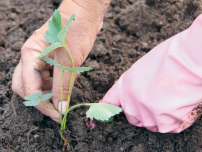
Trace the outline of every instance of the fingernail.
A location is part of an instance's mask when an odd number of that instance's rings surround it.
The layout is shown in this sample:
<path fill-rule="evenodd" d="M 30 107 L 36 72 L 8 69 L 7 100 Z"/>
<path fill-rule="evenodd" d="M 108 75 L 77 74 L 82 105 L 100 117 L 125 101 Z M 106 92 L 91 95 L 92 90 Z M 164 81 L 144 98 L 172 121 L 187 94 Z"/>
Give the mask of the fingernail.
<path fill-rule="evenodd" d="M 62 114 L 65 114 L 66 109 L 67 101 L 63 101 L 62 104 Z M 59 102 L 58 107 L 59 112 L 61 113 L 61 102 Z"/>
<path fill-rule="evenodd" d="M 75 79 L 76 81 L 77 79 L 80 75 L 80 73 L 77 73 Z"/>

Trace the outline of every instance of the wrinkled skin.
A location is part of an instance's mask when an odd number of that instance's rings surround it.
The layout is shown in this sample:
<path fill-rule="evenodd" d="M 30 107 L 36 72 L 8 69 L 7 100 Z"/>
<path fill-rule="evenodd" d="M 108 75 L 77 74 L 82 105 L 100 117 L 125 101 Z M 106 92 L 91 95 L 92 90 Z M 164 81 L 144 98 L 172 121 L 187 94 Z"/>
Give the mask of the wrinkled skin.
<path fill-rule="evenodd" d="M 60 116 L 59 112 L 61 111 L 60 105 L 61 97 L 61 88 L 60 84 L 62 71 L 56 67 L 50 67 L 47 63 L 40 59 L 36 61 L 36 59 L 40 54 L 43 51 L 50 45 L 44 38 L 46 30 L 48 30 L 48 22 L 46 22 L 40 29 L 36 30 L 30 38 L 26 41 L 21 50 L 21 59 L 15 70 L 13 77 L 12 84 L 12 90 L 23 98 L 28 95 L 40 92 L 42 92 L 42 95 L 50 92 L 55 93 L 51 100 L 45 101 L 45 104 L 56 108 L 57 110 L 45 107 L 41 103 L 35 107 L 39 110 L 44 114 L 50 117 L 54 120 L 58 122 L 60 121 Z M 102 25 L 103 16 L 110 2 L 106 0 L 90 0 L 86 1 L 70 0 L 64 0 L 59 8 L 60 13 L 61 11 L 62 23 L 63 28 L 67 24 L 68 20 L 72 14 L 76 14 L 75 20 L 72 24 L 67 34 L 66 40 L 66 44 L 68 48 L 72 55 L 74 61 L 75 67 L 79 67 L 83 63 L 93 46 L 97 33 L 99 32 Z M 47 55 L 48 58 L 52 58 L 62 65 L 72 67 L 71 61 L 68 54 L 64 48 L 58 48 L 52 52 Z M 67 99 L 68 92 L 71 73 L 69 72 L 65 72 L 63 82 L 63 95 L 64 101 Z M 66 103 L 65 101 L 62 106 L 65 110 Z M 76 75 L 75 73 L 74 76 L 73 81 L 75 81 Z M 62 112 L 64 113 L 64 109 Z"/>

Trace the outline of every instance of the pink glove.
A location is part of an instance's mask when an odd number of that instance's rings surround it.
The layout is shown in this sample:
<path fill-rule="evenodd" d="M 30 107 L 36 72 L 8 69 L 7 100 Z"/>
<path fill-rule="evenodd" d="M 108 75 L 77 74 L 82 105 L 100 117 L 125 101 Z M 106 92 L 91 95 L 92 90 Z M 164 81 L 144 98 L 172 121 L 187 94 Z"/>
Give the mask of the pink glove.
<path fill-rule="evenodd" d="M 107 103 L 122 107 L 127 118 L 130 124 L 140 127 L 144 127 L 154 132 L 159 132 L 163 133 L 172 132 L 177 133 L 185 129 L 195 122 L 195 121 L 200 114 L 197 114 L 197 108 L 202 100 L 202 15 L 200 15 L 188 29 L 174 36 L 160 44 L 135 63 L 130 69 L 125 72 L 107 93 L 100 102 L 103 103 Z"/>

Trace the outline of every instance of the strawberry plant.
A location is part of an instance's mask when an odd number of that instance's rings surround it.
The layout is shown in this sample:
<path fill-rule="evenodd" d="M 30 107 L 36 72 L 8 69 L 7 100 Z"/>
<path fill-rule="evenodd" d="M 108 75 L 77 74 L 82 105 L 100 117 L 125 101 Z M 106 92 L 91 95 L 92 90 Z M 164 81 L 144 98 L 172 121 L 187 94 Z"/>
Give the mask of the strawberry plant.
<path fill-rule="evenodd" d="M 61 128 L 60 135 L 61 137 L 64 141 L 64 146 L 67 142 L 68 143 L 63 134 L 66 124 L 67 115 L 71 110 L 80 106 L 90 106 L 89 110 L 86 113 L 87 117 L 91 119 L 91 120 L 96 119 L 105 123 L 106 122 L 113 121 L 113 116 L 120 113 L 122 110 L 121 108 L 113 105 L 100 103 L 83 103 L 75 105 L 71 107 L 69 107 L 70 99 L 70 95 L 72 86 L 73 78 L 73 73 L 80 73 L 86 71 L 88 71 L 92 68 L 88 67 L 74 67 L 74 62 L 72 56 L 65 43 L 65 40 L 67 32 L 71 24 L 75 19 L 75 14 L 72 15 L 69 20 L 66 26 L 62 28 L 62 22 L 60 12 L 57 10 L 55 10 L 52 18 L 53 19 L 48 22 L 49 28 L 50 29 L 46 31 L 46 36 L 44 37 L 47 42 L 51 43 L 51 45 L 44 50 L 37 59 L 41 59 L 43 60 L 52 66 L 56 66 L 61 69 L 62 73 L 61 78 L 61 107 L 60 120 Z M 72 67 L 65 67 L 59 64 L 59 63 L 52 59 L 45 57 L 47 54 L 59 47 L 64 47 L 66 50 L 71 60 Z M 53 93 L 46 94 L 41 97 L 41 93 L 36 93 L 38 94 L 33 94 L 25 97 L 25 99 L 30 101 L 26 101 L 23 103 L 27 106 L 35 106 L 39 104 L 41 102 L 45 107 L 54 109 L 56 108 L 45 105 L 43 101 L 46 100 L 50 99 L 53 95 Z M 64 115 L 64 117 L 62 113 L 63 92 L 63 88 L 62 84 L 63 80 L 63 76 L 66 71 L 71 71 L 70 86 L 68 91 L 67 102 L 66 110 Z"/>

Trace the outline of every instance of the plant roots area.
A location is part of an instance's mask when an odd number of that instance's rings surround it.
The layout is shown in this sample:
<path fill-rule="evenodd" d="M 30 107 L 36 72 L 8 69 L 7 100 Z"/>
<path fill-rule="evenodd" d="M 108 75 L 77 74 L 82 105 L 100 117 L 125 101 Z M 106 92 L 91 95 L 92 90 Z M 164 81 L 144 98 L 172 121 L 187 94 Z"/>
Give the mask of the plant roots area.
<path fill-rule="evenodd" d="M 71 105 L 78 103 L 98 102 L 121 75 L 125 71 L 134 63 L 157 45 L 165 40 L 189 27 L 194 20 L 202 11 L 201 7 L 202 1 L 185 0 L 113 0 L 105 14 L 103 26 L 97 37 L 93 48 L 83 65 L 93 69 L 80 75 L 75 84 L 71 97 Z M 62 0 L 1 0 L 0 3 L 0 152 L 62 152 L 63 141 L 59 135 L 60 125 L 42 114 L 33 107 L 27 107 L 23 105 L 23 100 L 17 95 L 12 92 L 11 87 L 12 77 L 14 70 L 20 59 L 20 50 L 25 41 L 29 38 L 34 31 L 39 28 L 48 20 L 55 10 L 60 4 Z M 65 151 L 92 152 L 150 152 L 174 152 L 197 152 L 202 151 L 202 123 L 200 118 L 190 127 L 184 131 L 178 134 L 163 134 L 150 132 L 144 128 L 139 128 L 128 123 L 124 113 L 115 116 L 114 121 L 105 124 L 95 121 L 96 126 L 93 130 L 86 127 L 86 107 L 81 107 L 70 112 L 67 118 L 67 126 L 64 135 L 72 147 Z"/>

